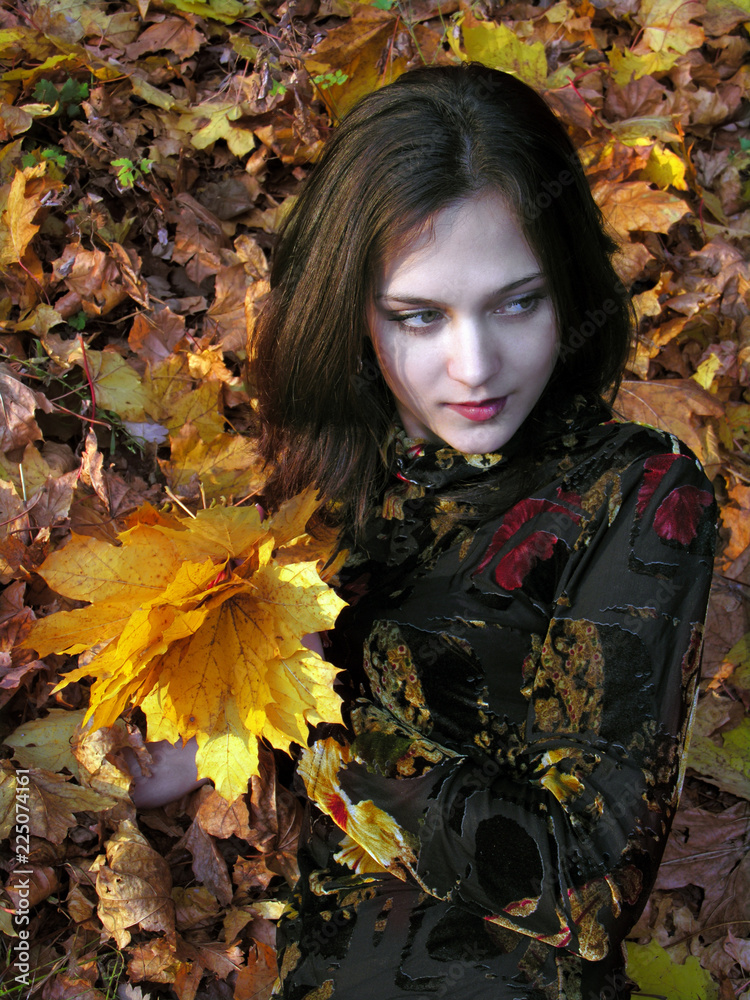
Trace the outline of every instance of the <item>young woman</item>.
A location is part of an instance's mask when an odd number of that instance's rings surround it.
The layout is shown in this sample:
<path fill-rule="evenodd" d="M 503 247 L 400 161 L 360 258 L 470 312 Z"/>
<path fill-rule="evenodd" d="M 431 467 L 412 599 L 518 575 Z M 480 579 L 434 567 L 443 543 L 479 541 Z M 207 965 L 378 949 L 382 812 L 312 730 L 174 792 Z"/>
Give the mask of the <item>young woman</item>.
<path fill-rule="evenodd" d="M 252 347 L 268 473 L 265 503 L 272 508 L 312 483 L 318 487 L 350 553 L 340 581 L 347 602 L 324 654 L 343 669 L 347 726 L 315 732 L 297 765 L 311 805 L 300 854 L 302 877 L 282 926 L 280 996 L 290 1000 L 390 1000 L 420 994 L 479 1000 L 603 1000 L 630 996 L 621 945 L 653 883 L 679 793 L 711 570 L 715 511 L 711 489 L 694 457 L 676 440 L 651 428 L 614 422 L 608 403 L 625 361 L 630 335 L 628 296 L 609 263 L 613 249 L 567 136 L 540 98 L 513 77 L 477 66 L 418 70 L 364 99 L 335 131 L 285 226 L 274 257 L 271 298 Z"/>

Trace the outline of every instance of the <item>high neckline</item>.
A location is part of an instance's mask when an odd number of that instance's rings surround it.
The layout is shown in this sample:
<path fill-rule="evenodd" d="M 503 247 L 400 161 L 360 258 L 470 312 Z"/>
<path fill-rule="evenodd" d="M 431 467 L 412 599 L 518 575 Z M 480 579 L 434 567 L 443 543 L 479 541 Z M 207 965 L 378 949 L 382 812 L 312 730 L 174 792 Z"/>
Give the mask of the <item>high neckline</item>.
<path fill-rule="evenodd" d="M 466 454 L 443 443 L 432 443 L 421 439 L 408 437 L 402 427 L 395 425 L 392 439 L 395 456 L 395 475 L 399 480 L 422 489 L 441 489 L 451 485 L 468 482 L 491 470 L 499 471 L 520 453 L 533 446 L 539 453 L 553 449 L 556 443 L 564 443 L 564 438 L 610 418 L 610 414 L 601 400 L 577 396 L 562 414 L 547 410 L 543 418 L 537 418 L 533 432 L 528 420 L 499 452 L 480 454 Z"/>

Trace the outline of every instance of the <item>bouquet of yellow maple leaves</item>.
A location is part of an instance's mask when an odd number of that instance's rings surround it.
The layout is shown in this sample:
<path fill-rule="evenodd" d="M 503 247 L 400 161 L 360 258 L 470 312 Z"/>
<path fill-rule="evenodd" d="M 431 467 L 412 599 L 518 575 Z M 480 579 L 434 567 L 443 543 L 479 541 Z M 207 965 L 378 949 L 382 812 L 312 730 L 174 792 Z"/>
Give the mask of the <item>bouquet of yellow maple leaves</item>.
<path fill-rule="evenodd" d="M 274 516 L 263 519 L 255 507 L 214 507 L 183 516 L 162 513 L 147 505 L 131 515 L 117 545 L 79 534 L 49 556 L 38 571 L 52 589 L 67 598 L 90 602 L 88 607 L 58 612 L 35 623 L 24 644 L 43 656 L 53 652 L 74 654 L 94 650 L 94 657 L 65 676 L 57 688 L 90 675 L 94 679 L 86 722 L 93 717 L 94 728 L 110 726 L 129 705 L 139 705 L 148 719 L 148 739 L 175 742 L 196 737 L 198 776 L 210 778 L 222 796 L 230 801 L 246 791 L 249 775 L 258 774 L 258 738 L 288 752 L 291 742 L 306 744 L 309 724 L 340 721 L 340 698 L 332 691 L 336 668 L 302 645 L 301 636 L 331 627 L 344 604 L 320 575 L 335 541 L 319 542 L 304 532 L 316 505 L 313 490 L 290 501 Z"/>

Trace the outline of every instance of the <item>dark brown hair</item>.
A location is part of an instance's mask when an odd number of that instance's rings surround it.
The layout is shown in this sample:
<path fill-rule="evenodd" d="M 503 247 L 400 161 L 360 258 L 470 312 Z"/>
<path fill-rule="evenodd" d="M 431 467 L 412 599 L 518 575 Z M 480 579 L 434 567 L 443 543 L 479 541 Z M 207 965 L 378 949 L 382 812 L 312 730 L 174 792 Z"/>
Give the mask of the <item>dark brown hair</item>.
<path fill-rule="evenodd" d="M 557 366 L 536 410 L 567 405 L 577 393 L 598 397 L 617 384 L 628 352 L 631 326 L 629 298 L 609 262 L 615 246 L 605 230 L 569 136 L 536 92 L 510 75 L 473 64 L 415 70 L 364 98 L 345 118 L 326 146 L 284 226 L 273 258 L 270 296 L 253 338 L 250 355 L 257 390 L 261 427 L 260 448 L 269 470 L 265 499 L 270 508 L 313 483 L 345 521 L 358 523 L 388 474 L 382 449 L 395 414 L 392 398 L 378 370 L 367 333 L 366 317 L 385 257 L 446 206 L 489 189 L 499 191 L 515 209 L 530 246 L 546 276 L 562 342 Z"/>

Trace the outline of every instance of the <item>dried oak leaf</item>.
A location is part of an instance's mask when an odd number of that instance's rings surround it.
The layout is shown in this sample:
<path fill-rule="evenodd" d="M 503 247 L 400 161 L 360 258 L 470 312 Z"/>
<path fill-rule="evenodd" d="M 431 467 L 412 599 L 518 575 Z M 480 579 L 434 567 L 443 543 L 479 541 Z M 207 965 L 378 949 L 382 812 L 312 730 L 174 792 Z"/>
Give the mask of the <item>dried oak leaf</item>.
<path fill-rule="evenodd" d="M 98 915 L 105 929 L 115 940 L 118 948 L 124 948 L 130 941 L 131 935 L 128 929 L 137 925 L 142 930 L 162 932 L 168 941 L 175 940 L 175 909 L 171 894 L 172 885 L 169 867 L 164 858 L 150 846 L 133 822 L 126 820 L 119 824 L 117 832 L 106 844 L 106 864 L 100 865 L 97 875 L 96 890 L 99 898 Z"/>
<path fill-rule="evenodd" d="M 148 506 L 131 518 L 132 527 L 119 535 L 119 547 L 75 534 L 67 546 L 49 555 L 39 572 L 54 590 L 76 600 L 91 601 L 91 607 L 57 613 L 33 625 L 25 644 L 44 656 L 53 651 L 81 652 L 101 642 L 109 643 L 92 661 L 68 674 L 59 687 L 87 676 L 94 676 L 89 713 L 96 727 L 110 726 L 130 702 L 141 705 L 148 718 L 149 739 L 173 743 L 196 736 L 198 775 L 214 780 L 221 795 L 231 801 L 246 791 L 248 776 L 258 771 L 257 740 L 263 737 L 280 750 L 307 741 L 308 725 L 340 720 L 340 698 L 332 691 L 336 668 L 300 644 L 301 637 L 330 627 L 344 604 L 320 578 L 317 567 L 330 556 L 331 544 L 322 545 L 302 562 L 285 562 L 285 548 L 297 544 L 317 504 L 311 490 L 262 522 L 256 507 L 206 509 L 193 518 L 161 515 Z"/>

